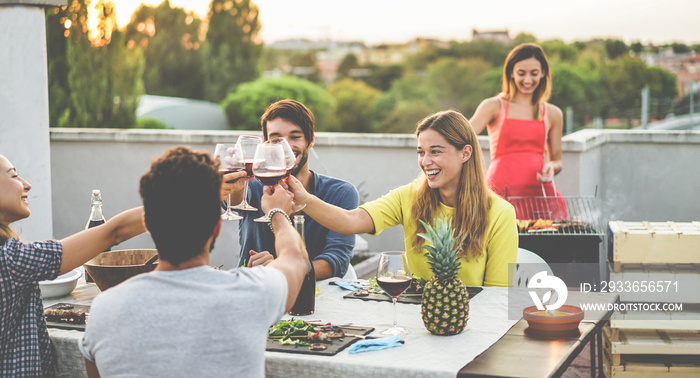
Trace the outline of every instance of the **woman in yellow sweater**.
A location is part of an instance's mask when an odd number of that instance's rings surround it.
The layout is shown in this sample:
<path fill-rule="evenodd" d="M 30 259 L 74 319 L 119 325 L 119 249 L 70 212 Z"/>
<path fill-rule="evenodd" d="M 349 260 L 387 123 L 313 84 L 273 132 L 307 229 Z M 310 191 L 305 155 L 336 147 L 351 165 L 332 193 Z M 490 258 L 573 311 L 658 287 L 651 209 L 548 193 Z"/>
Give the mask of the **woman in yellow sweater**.
<path fill-rule="evenodd" d="M 436 113 L 423 119 L 416 128 L 418 164 L 422 171 L 418 178 L 411 183 L 397 188 L 380 198 L 362 205 L 358 209 L 346 210 L 329 204 L 308 193 L 298 181 L 290 178 L 290 190 L 294 193 L 296 202 L 305 203 L 304 212 L 325 227 L 345 235 L 363 233 L 377 235 L 387 228 L 401 224 L 404 229 L 404 242 L 413 274 L 427 279 L 431 278 L 432 274 L 420 246 L 424 241 L 416 235 L 425 231 L 418 219 L 431 223 L 436 219 L 442 217 L 452 218 L 455 236 L 462 246 L 459 276 L 466 285 L 479 286 L 509 286 L 508 264 L 516 262 L 518 239 L 514 207 L 487 188 L 484 177 L 483 158 L 476 134 L 466 118 L 460 113 L 451 110 Z"/>

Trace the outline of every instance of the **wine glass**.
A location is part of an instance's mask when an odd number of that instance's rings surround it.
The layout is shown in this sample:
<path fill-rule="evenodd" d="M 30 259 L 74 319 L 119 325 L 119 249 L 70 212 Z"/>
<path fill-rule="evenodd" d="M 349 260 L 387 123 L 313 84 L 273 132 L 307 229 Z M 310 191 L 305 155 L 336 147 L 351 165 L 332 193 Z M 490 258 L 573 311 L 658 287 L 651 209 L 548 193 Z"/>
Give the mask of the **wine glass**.
<path fill-rule="evenodd" d="M 225 143 L 216 144 L 215 148 L 214 157 L 219 161 L 220 165 L 219 170 L 223 175 L 228 173 L 241 171 L 244 169 L 244 165 L 240 163 L 237 155 L 241 154 L 240 148 L 235 144 Z M 226 203 L 226 211 L 221 216 L 222 219 L 227 220 L 239 220 L 244 218 L 233 212 L 231 208 L 231 195 L 229 194 Z"/>
<path fill-rule="evenodd" d="M 284 150 L 285 156 L 285 161 L 287 168 L 287 173 L 283 179 L 283 180 L 287 180 L 296 164 L 296 156 L 293 151 L 291 147 L 285 138 L 280 137 L 270 138 L 270 143 L 277 143 L 281 144 Z M 299 214 L 306 204 L 299 204 L 293 201 L 292 203 L 293 207 L 292 212 L 294 214 Z"/>
<path fill-rule="evenodd" d="M 394 336 L 409 333 L 408 329 L 398 326 L 397 322 L 396 307 L 396 303 L 399 296 L 410 286 L 411 280 L 411 273 L 407 253 L 402 251 L 390 251 L 380 253 L 379 263 L 377 271 L 377 284 L 392 298 L 393 306 L 393 326 L 382 331 L 381 334 Z"/>
<path fill-rule="evenodd" d="M 253 177 L 252 166 L 253 166 L 255 151 L 258 145 L 262 143 L 262 137 L 251 135 L 240 135 L 237 140 L 236 144 L 240 147 L 242 154 L 238 156 L 240 161 L 244 163 L 248 178 Z M 232 209 L 248 211 L 257 211 L 257 209 L 247 203 L 248 182 L 244 187 L 243 199 L 241 203 L 235 206 L 232 206 Z"/>
<path fill-rule="evenodd" d="M 285 156 L 282 144 L 266 142 L 257 146 L 254 157 L 254 161 L 252 169 L 255 177 L 265 185 L 271 186 L 276 184 L 286 176 L 288 170 L 285 161 Z M 262 216 L 254 219 L 257 222 L 270 222 L 264 213 Z"/>

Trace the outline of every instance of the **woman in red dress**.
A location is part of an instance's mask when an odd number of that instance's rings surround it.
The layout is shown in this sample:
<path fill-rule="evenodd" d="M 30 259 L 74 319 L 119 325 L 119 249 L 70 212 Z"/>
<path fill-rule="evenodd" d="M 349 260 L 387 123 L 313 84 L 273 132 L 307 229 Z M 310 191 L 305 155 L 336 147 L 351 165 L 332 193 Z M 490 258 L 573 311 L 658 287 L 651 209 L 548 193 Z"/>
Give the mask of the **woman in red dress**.
<path fill-rule="evenodd" d="M 476 132 L 480 133 L 487 127 L 490 143 L 491 162 L 487 172 L 487 180 L 491 188 L 498 194 L 511 201 L 516 208 L 517 219 L 567 219 L 566 203 L 553 184 L 553 177 L 562 170 L 561 153 L 561 141 L 563 125 L 562 111 L 554 105 L 547 103 L 551 90 L 551 73 L 546 55 L 539 45 L 528 43 L 516 46 L 508 55 L 504 64 L 502 79 L 503 83 L 502 92 L 498 95 L 484 100 L 479 106 L 470 121 Z M 512 197 L 528 197 L 526 200 Z M 555 199 L 544 197 L 560 197 Z"/>

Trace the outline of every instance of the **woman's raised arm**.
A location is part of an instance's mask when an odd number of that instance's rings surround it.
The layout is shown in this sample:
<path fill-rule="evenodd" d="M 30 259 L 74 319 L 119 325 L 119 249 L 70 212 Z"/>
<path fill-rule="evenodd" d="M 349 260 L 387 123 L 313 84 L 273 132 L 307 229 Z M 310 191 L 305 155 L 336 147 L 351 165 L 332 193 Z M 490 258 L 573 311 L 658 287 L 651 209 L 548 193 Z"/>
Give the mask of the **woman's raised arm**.
<path fill-rule="evenodd" d="M 303 211 L 321 225 L 333 231 L 344 235 L 348 235 L 374 232 L 375 227 L 372 219 L 366 211 L 360 208 L 349 210 L 344 209 L 327 203 L 317 197 L 306 192 L 301 182 L 293 176 L 290 176 L 287 182 L 290 190 L 294 195 L 294 201 L 305 204 Z"/>
<path fill-rule="evenodd" d="M 81 231 L 65 238 L 60 241 L 63 249 L 63 254 L 61 266 L 61 274 L 69 271 L 83 264 L 101 252 L 113 246 L 140 234 L 146 231 L 144 220 L 144 212 L 143 207 L 138 207 L 123 212 L 110 219 L 104 224 Z"/>

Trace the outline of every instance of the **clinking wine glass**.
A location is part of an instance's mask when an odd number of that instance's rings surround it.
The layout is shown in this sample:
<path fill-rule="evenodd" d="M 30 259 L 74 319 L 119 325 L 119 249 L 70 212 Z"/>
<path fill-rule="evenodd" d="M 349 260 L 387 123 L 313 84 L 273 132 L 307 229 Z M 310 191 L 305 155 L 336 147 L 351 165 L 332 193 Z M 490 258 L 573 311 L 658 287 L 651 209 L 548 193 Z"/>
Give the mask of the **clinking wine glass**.
<path fill-rule="evenodd" d="M 393 326 L 382 331 L 381 334 L 395 336 L 411 332 L 397 324 L 396 303 L 399 296 L 410 286 L 411 280 L 411 273 L 407 253 L 402 251 L 390 251 L 380 253 L 379 263 L 377 271 L 377 284 L 392 298 L 393 306 Z"/>
<path fill-rule="evenodd" d="M 287 180 L 296 164 L 296 156 L 288 142 L 285 138 L 280 137 L 270 138 L 270 143 L 276 144 L 277 143 L 281 144 L 284 150 L 285 156 L 285 161 L 287 169 L 287 173 L 283 179 L 283 180 Z M 293 201 L 293 214 L 298 214 L 307 204 L 300 204 Z"/>
<path fill-rule="evenodd" d="M 258 145 L 262 143 L 262 138 L 258 136 L 248 135 L 240 135 L 237 140 L 237 144 L 240 148 L 242 152 L 238 160 L 243 162 L 248 178 L 253 177 L 253 173 L 252 169 L 254 160 L 255 151 Z M 235 206 L 232 206 L 232 209 L 248 211 L 257 211 L 257 209 L 247 203 L 248 183 L 244 187 L 243 199 L 241 203 Z"/>
<path fill-rule="evenodd" d="M 285 162 L 285 156 L 282 144 L 265 142 L 257 146 L 254 157 L 253 172 L 256 178 L 264 184 L 270 186 L 275 185 L 287 175 L 287 168 Z M 263 214 L 262 216 L 254 219 L 254 221 L 261 222 L 269 222 L 267 216 Z"/>
<path fill-rule="evenodd" d="M 241 153 L 239 148 L 236 144 L 226 143 L 216 144 L 215 149 L 214 156 L 220 163 L 219 171 L 224 175 L 232 172 L 236 172 L 244 170 L 244 165 L 239 160 L 237 155 Z M 226 211 L 221 216 L 222 219 L 227 220 L 239 220 L 243 218 L 231 210 L 231 197 L 229 193 L 226 203 Z"/>
<path fill-rule="evenodd" d="M 296 156 L 293 151 L 291 147 L 285 138 L 279 137 L 273 137 L 264 143 L 277 144 L 281 145 L 284 151 L 284 158 L 285 162 L 286 172 L 282 179 L 283 180 L 287 180 L 296 164 Z M 298 214 L 307 205 L 297 203 L 292 200 L 292 214 Z M 263 215 L 259 217 L 254 219 L 254 221 L 266 223 L 270 221 L 264 213 Z"/>

